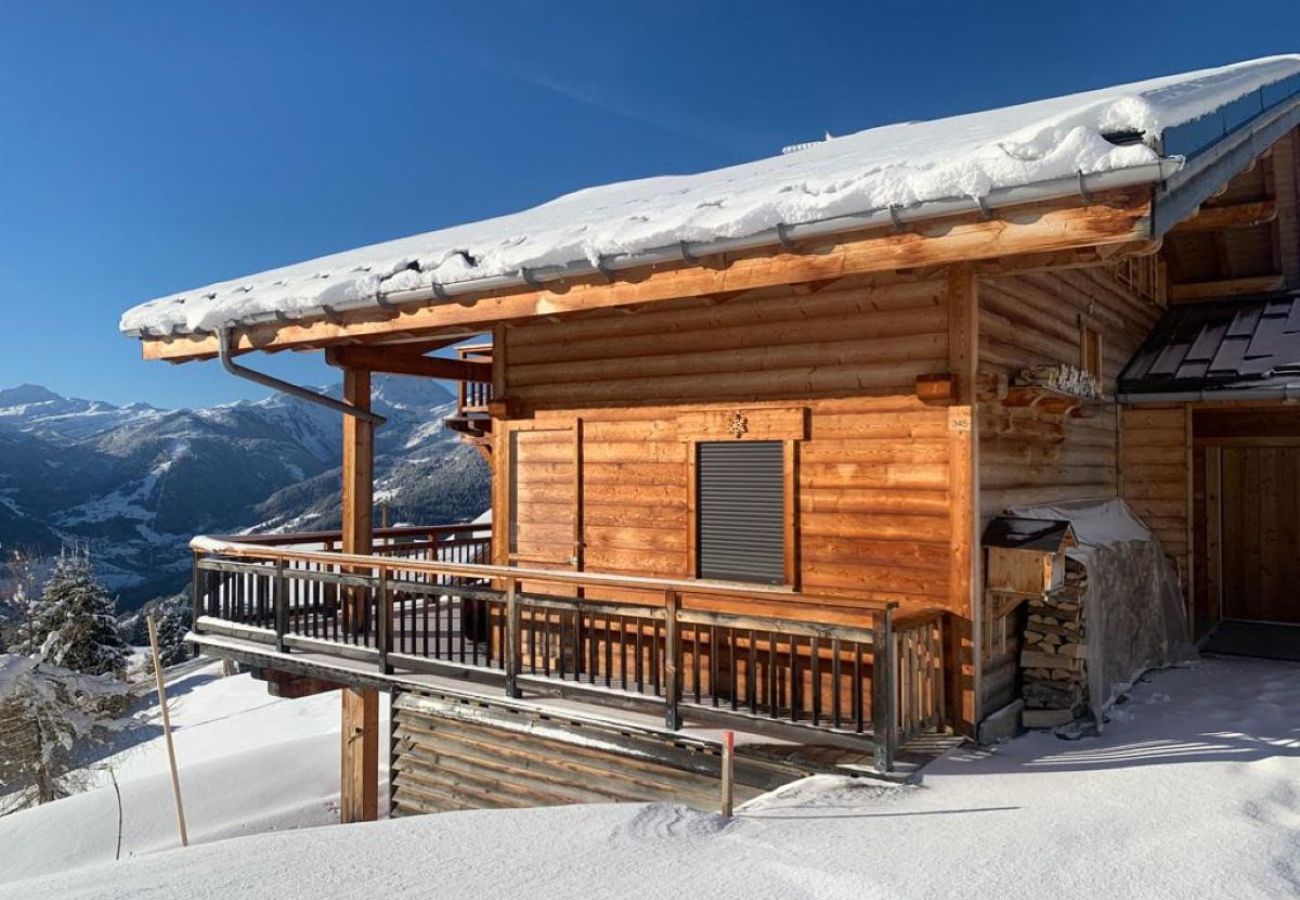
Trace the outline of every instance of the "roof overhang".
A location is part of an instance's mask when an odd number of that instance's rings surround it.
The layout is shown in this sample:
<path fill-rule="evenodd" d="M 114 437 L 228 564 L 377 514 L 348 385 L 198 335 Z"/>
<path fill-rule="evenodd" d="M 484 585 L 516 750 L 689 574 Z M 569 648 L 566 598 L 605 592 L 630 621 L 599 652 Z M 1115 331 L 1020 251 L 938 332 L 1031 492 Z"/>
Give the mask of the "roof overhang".
<path fill-rule="evenodd" d="M 272 315 L 234 325 L 231 343 L 234 352 L 304 350 L 357 343 L 417 341 L 447 334 L 469 336 L 506 322 L 694 297 L 709 297 L 789 284 L 829 281 L 890 271 L 923 269 L 963 262 L 995 262 L 1003 272 L 1016 264 L 1094 264 L 1128 253 L 1151 253 L 1159 246 L 1150 242 L 1152 190 L 1181 167 L 1181 160 L 1161 160 L 1143 166 L 993 192 L 984 198 L 941 201 L 788 226 L 744 238 L 677 246 L 615 259 L 606 258 L 598 268 L 586 262 L 367 298 L 292 320 Z M 216 333 L 141 334 L 144 358 L 178 362 L 216 357 L 220 345 Z M 1069 261 L 1050 255 L 1077 252 Z"/>

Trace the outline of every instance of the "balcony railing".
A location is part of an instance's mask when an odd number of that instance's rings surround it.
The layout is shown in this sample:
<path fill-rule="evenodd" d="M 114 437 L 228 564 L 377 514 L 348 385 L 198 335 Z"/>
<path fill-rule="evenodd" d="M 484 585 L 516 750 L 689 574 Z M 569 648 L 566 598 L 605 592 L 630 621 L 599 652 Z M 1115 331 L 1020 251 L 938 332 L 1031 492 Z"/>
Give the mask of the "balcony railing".
<path fill-rule="evenodd" d="M 889 771 L 899 746 L 915 734 L 939 726 L 943 712 L 942 614 L 896 616 L 896 604 L 809 597 L 769 588 L 497 566 L 491 564 L 488 525 L 379 530 L 373 556 L 337 554 L 338 534 L 194 540 L 195 631 L 266 643 L 283 652 L 305 650 L 373 663 L 384 675 L 398 671 L 456 676 L 502 687 L 512 697 L 526 689 L 633 707 L 658 707 L 670 728 L 680 728 L 683 717 L 813 743 L 855 743 L 870 739 L 878 769 Z"/>
<path fill-rule="evenodd" d="M 460 381 L 459 385 L 458 406 L 458 415 L 462 416 L 487 415 L 489 403 L 492 399 L 492 386 L 490 382 L 472 381 Z M 464 345 L 457 348 L 459 358 L 464 361 L 491 363 L 492 344 Z"/>

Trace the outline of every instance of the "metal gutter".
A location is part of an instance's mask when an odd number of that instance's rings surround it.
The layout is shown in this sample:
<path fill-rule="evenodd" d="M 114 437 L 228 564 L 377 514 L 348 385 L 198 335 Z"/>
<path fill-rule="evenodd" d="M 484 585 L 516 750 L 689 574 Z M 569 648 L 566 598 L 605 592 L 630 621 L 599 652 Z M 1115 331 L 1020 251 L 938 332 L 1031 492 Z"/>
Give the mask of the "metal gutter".
<path fill-rule="evenodd" d="M 1172 177 L 1185 164 L 1181 158 L 1162 158 L 1139 166 L 1097 173 L 1076 175 L 1022 186 L 995 189 L 980 197 L 964 197 L 924 202 L 910 206 L 894 206 L 796 224 L 781 224 L 749 236 L 701 242 L 684 242 L 638 252 L 602 257 L 595 265 L 585 260 L 559 265 L 521 269 L 515 273 L 436 284 L 431 287 L 390 293 L 296 311 L 292 316 L 276 311 L 260 313 L 227 322 L 225 328 L 246 327 L 273 322 L 339 318 L 340 314 L 360 310 L 444 301 L 467 294 L 524 287 L 537 289 L 552 281 L 609 274 L 619 270 L 666 263 L 697 264 L 700 258 L 767 247 L 788 246 L 795 241 L 828 237 L 860 230 L 890 226 L 900 230 L 909 225 L 931 219 L 976 212 L 986 215 L 999 208 L 1080 196 L 1089 201 L 1093 193 L 1162 183 Z M 210 336 L 212 331 L 174 328 L 170 333 L 144 329 L 125 332 L 133 337 Z"/>
<path fill-rule="evenodd" d="M 387 421 L 385 417 L 371 411 L 361 409 L 301 386 L 249 368 L 234 362 L 231 349 L 230 329 L 222 329 L 219 333 L 219 355 L 223 368 L 229 373 L 239 378 L 250 381 L 271 389 L 367 422 L 376 427 L 382 426 Z"/>
<path fill-rule="evenodd" d="M 1224 137 L 1211 149 L 1199 154 L 1168 179 L 1152 204 L 1152 238 L 1160 238 L 1179 222 L 1191 216 L 1203 202 L 1215 194 L 1236 174 L 1288 132 L 1300 124 L 1300 95 L 1296 95 L 1260 115 L 1252 124 Z"/>
<path fill-rule="evenodd" d="M 1300 401 L 1300 383 L 1289 383 L 1282 385 L 1183 391 L 1118 393 L 1116 397 L 1118 402 L 1131 404 L 1201 402 L 1225 400 L 1267 400 Z"/>

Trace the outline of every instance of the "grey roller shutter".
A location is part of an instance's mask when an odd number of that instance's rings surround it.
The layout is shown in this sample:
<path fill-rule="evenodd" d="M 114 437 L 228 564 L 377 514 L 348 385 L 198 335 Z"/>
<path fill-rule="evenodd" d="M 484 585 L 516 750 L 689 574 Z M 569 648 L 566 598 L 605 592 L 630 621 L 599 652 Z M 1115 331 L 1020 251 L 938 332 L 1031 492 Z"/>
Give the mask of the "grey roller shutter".
<path fill-rule="evenodd" d="M 700 578 L 781 585 L 785 580 L 784 541 L 785 521 L 783 443 L 775 441 L 738 441 L 698 443 L 697 475 L 698 537 L 698 573 Z"/>

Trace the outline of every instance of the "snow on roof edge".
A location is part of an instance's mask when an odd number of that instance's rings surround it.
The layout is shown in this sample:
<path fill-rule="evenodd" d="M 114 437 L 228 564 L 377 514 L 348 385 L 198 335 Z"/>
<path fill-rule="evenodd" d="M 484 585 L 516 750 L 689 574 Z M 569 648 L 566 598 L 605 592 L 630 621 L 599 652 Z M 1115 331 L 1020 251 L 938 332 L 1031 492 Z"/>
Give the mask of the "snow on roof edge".
<path fill-rule="evenodd" d="M 800 227 L 902 208 L 910 210 L 909 220 L 956 198 L 969 202 L 1009 190 L 1082 176 L 1131 172 L 1161 161 L 1155 148 L 1166 130 L 1211 116 L 1254 92 L 1300 77 L 1300 55 L 1289 54 L 938 120 L 880 127 L 815 144 L 799 151 L 694 175 L 651 178 L 584 189 L 522 212 L 356 249 L 154 300 L 125 312 L 120 330 L 137 337 L 196 333 L 278 319 L 292 320 L 381 305 L 385 296 L 451 293 L 486 289 L 494 282 L 532 281 L 535 272 L 605 267 L 610 259 L 638 259 L 675 247 L 688 259 L 690 246 L 736 243 L 769 232 L 776 244 L 780 227 Z M 1105 135 L 1125 130 L 1143 133 L 1143 143 L 1115 145 Z"/>

